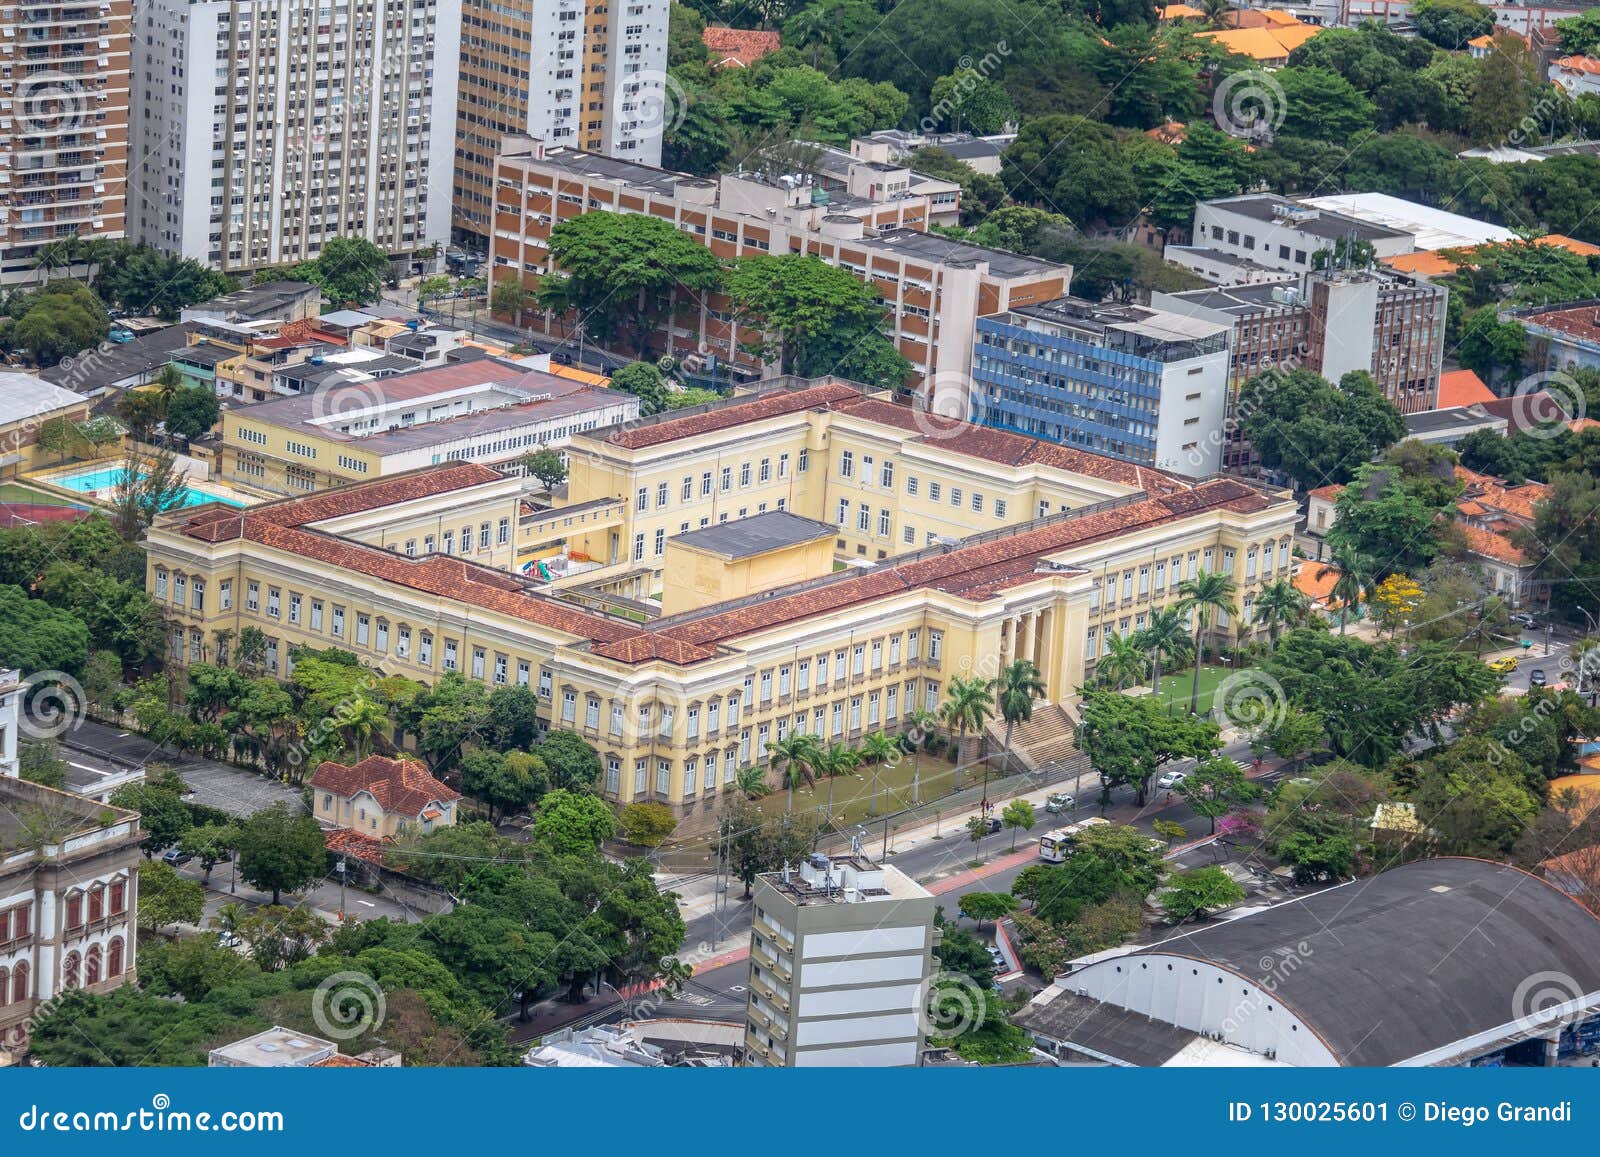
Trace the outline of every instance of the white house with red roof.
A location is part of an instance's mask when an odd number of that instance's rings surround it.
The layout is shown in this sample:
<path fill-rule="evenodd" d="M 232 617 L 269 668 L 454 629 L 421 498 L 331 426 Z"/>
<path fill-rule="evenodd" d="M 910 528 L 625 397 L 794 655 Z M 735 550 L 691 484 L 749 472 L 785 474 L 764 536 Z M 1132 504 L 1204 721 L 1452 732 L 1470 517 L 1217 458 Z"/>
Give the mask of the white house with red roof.
<path fill-rule="evenodd" d="M 1600 95 L 1600 59 L 1584 55 L 1568 55 L 1556 59 L 1549 67 L 1549 80 L 1574 98 L 1584 95 Z"/>
<path fill-rule="evenodd" d="M 459 794 L 433 776 L 421 761 L 372 755 L 351 766 L 327 761 L 318 766 L 310 781 L 314 793 L 313 816 L 331 827 L 349 829 L 368 839 L 387 839 L 414 828 L 425 834 L 456 823 Z"/>

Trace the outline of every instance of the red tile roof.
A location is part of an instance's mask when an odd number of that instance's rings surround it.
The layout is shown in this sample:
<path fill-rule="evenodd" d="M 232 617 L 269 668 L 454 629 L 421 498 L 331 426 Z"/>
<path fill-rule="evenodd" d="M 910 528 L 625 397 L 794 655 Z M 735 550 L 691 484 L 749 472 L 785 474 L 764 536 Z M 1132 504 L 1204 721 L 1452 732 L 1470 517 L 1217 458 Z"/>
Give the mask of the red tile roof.
<path fill-rule="evenodd" d="M 347 828 L 336 828 L 324 832 L 324 843 L 328 851 L 378 865 L 383 863 L 385 851 L 392 847 L 392 841 L 371 837 Z"/>
<path fill-rule="evenodd" d="M 1496 396 L 1473 371 L 1464 369 L 1443 373 L 1440 378 L 1438 409 L 1455 408 L 1495 400 Z"/>
<path fill-rule="evenodd" d="M 746 66 L 781 48 L 781 37 L 777 31 L 763 31 L 716 27 L 707 27 L 702 34 L 703 43 L 718 57 L 717 63 L 718 67 L 726 65 Z"/>
<path fill-rule="evenodd" d="M 854 417 L 898 429 L 942 450 L 1012 467 L 1031 464 L 1047 466 L 1156 493 L 1167 493 L 1185 489 L 1189 484 L 1169 474 L 1132 463 L 969 422 L 943 418 L 914 408 L 906 403 L 865 396 L 856 387 L 841 383 L 823 383 L 793 390 L 777 390 L 696 413 L 622 428 L 606 436 L 606 443 L 630 449 L 641 449 L 809 410 L 821 410 Z"/>
<path fill-rule="evenodd" d="M 931 548 L 866 570 L 803 583 L 702 612 L 692 612 L 659 620 L 640 633 L 653 638 L 649 655 L 637 637 L 595 647 L 592 653 L 624 663 L 656 657 L 677 663 L 709 656 L 715 643 L 910 590 L 935 589 L 974 601 L 989 599 L 997 591 L 1032 579 L 1042 558 L 1064 550 L 1211 510 L 1259 511 L 1270 504 L 1261 493 L 1239 482 L 1221 479 L 1187 491 L 1126 502 L 1064 518 L 1050 519 L 1041 525 L 947 549 Z M 684 658 L 674 658 L 663 646 L 671 641 L 685 645 Z"/>
<path fill-rule="evenodd" d="M 1479 473 L 1457 466 L 1454 474 L 1466 487 L 1458 506 L 1461 513 L 1483 517 L 1499 514 L 1518 522 L 1531 524 L 1535 516 L 1535 506 L 1549 495 L 1549 487 L 1543 483 L 1532 481 L 1512 486 L 1496 476 Z"/>
<path fill-rule="evenodd" d="M 1345 487 L 1341 484 L 1330 484 L 1315 488 L 1309 492 L 1309 497 L 1332 502 L 1336 502 Z"/>
<path fill-rule="evenodd" d="M 1458 523 L 1458 528 L 1464 536 L 1468 547 L 1472 552 L 1495 561 L 1518 566 L 1527 565 L 1529 561 L 1526 555 L 1507 538 L 1500 534 L 1467 524 Z"/>
<path fill-rule="evenodd" d="M 345 765 L 329 761 L 320 764 L 310 780 L 311 787 L 347 797 L 366 790 L 385 812 L 394 812 L 409 816 L 418 816 L 434 802 L 449 803 L 461 798 L 460 794 L 434 777 L 420 761 L 406 759 L 393 759 L 374 754 L 354 765 Z"/>

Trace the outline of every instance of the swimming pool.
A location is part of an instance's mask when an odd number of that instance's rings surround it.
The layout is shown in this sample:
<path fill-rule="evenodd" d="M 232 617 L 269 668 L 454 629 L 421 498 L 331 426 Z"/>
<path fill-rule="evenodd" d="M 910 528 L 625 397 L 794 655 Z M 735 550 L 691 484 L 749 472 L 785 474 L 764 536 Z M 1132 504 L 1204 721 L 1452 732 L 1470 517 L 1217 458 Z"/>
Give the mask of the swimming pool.
<path fill-rule="evenodd" d="M 87 469 L 40 479 L 53 485 L 77 492 L 110 499 L 124 472 L 122 466 L 106 468 Z M 231 506 L 240 507 L 243 503 L 190 485 L 182 491 L 182 498 L 178 505 L 182 507 L 195 506 L 210 502 L 217 502 Z M 141 472 L 140 479 L 147 477 Z"/>

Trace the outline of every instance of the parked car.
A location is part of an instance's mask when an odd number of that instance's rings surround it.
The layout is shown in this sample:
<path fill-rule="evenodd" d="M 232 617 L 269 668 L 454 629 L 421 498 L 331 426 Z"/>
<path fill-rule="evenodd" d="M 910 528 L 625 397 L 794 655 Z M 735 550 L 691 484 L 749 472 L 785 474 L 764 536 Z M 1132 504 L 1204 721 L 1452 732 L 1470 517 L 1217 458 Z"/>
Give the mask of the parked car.
<path fill-rule="evenodd" d="M 986 822 L 986 831 L 990 834 L 999 833 L 1002 829 L 1002 821 L 996 817 L 989 817 Z"/>
<path fill-rule="evenodd" d="M 230 931 L 223 931 L 218 933 L 218 945 L 224 948 L 237 949 L 242 946 L 244 942 L 238 934 Z"/>
<path fill-rule="evenodd" d="M 161 857 L 162 862 L 175 867 L 188 863 L 193 857 L 176 847 L 165 850 Z"/>
<path fill-rule="evenodd" d="M 1051 814 L 1059 814 L 1075 808 L 1075 797 L 1068 793 L 1055 793 L 1049 796 L 1044 806 L 1046 811 Z"/>
<path fill-rule="evenodd" d="M 1170 789 L 1178 786 L 1187 778 L 1189 773 L 1185 771 L 1174 770 L 1163 774 L 1158 780 L 1157 786 L 1162 789 Z"/>
<path fill-rule="evenodd" d="M 1532 628 L 1537 624 L 1534 618 L 1531 614 L 1523 613 L 1520 613 L 1509 616 L 1509 622 L 1528 628 Z"/>
<path fill-rule="evenodd" d="M 1512 656 L 1506 656 L 1492 660 L 1488 664 L 1490 669 L 1498 673 L 1506 674 L 1516 671 L 1518 664 L 1516 657 Z"/>
<path fill-rule="evenodd" d="M 1542 687 L 1546 685 L 1547 679 L 1545 671 L 1539 668 L 1535 668 L 1530 672 L 1529 679 L 1530 686 L 1537 687 Z"/>

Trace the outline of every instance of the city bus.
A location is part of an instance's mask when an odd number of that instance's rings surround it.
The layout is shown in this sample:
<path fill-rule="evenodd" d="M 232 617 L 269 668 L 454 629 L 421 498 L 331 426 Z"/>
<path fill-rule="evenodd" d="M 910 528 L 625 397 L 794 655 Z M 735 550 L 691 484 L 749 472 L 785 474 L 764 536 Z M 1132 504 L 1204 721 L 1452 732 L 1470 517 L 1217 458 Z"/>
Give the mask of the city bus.
<path fill-rule="evenodd" d="M 1100 817 L 1091 817 L 1080 822 L 1047 832 L 1040 838 L 1039 855 L 1042 860 L 1051 863 L 1062 863 L 1073 854 L 1076 836 L 1083 831 L 1093 826 L 1105 824 L 1110 822 Z"/>

